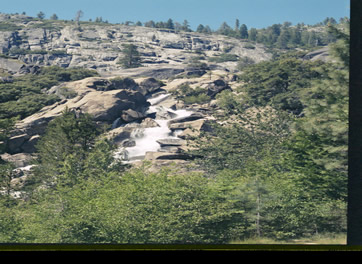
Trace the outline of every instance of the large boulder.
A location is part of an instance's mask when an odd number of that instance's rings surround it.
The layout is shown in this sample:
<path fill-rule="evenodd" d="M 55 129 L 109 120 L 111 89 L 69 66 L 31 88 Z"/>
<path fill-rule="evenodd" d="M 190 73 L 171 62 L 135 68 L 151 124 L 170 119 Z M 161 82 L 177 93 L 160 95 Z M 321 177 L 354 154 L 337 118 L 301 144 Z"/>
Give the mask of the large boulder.
<path fill-rule="evenodd" d="M 313 61 L 320 60 L 326 62 L 333 61 L 333 60 L 330 55 L 330 52 L 328 47 L 324 47 L 319 49 L 318 49 L 314 51 L 308 53 L 301 58 L 304 60 L 309 60 Z"/>
<path fill-rule="evenodd" d="M 118 127 L 118 128 L 110 130 L 104 135 L 107 139 L 112 141 L 115 145 L 119 146 L 123 145 L 124 142 L 130 140 L 132 132 L 135 129 L 131 127 Z"/>
<path fill-rule="evenodd" d="M 203 125 L 205 124 L 205 119 L 196 119 L 198 120 L 186 121 L 187 122 L 171 123 L 169 126 L 170 130 L 174 131 L 175 130 L 183 130 L 188 128 L 200 130 Z"/>
<path fill-rule="evenodd" d="M 175 123 L 171 124 L 170 125 L 169 127 L 171 131 L 178 131 L 182 130 L 182 132 L 177 135 L 179 138 L 184 139 L 194 138 L 200 135 L 201 132 L 204 131 L 211 132 L 212 130 L 211 121 L 206 119 L 199 119 L 197 120 L 179 123 Z"/>
<path fill-rule="evenodd" d="M 166 107 L 162 106 L 157 106 L 154 108 L 155 112 L 155 117 L 156 119 L 167 120 L 175 118 L 178 115 L 173 112 L 168 110 Z"/>
<path fill-rule="evenodd" d="M 114 90 L 124 89 L 129 90 L 138 91 L 142 93 L 142 90 L 137 82 L 131 78 L 125 77 L 127 78 L 122 78 L 116 77 L 118 78 L 113 78 L 109 80 L 111 84 L 110 85 L 107 89 Z"/>
<path fill-rule="evenodd" d="M 127 109 L 129 110 L 122 111 L 122 119 L 127 123 L 142 119 L 146 117 L 146 115 L 144 113 L 136 111 L 132 109 Z"/>
<path fill-rule="evenodd" d="M 111 124 L 119 118 L 124 122 L 130 122 L 145 118 L 145 112 L 150 104 L 142 93 L 132 88 L 138 87 L 131 81 L 126 81 L 131 85 L 129 90 L 123 85 L 124 89 L 110 90 L 97 90 L 97 87 L 105 85 L 111 86 L 115 84 L 103 80 L 103 79 L 91 77 L 84 80 L 68 83 L 67 86 L 71 87 L 76 96 L 69 99 L 65 99 L 54 104 L 45 107 L 36 113 L 22 120 L 15 125 L 15 129 L 11 133 L 9 144 L 9 153 L 15 153 L 24 152 L 31 153 L 35 151 L 34 147 L 38 139 L 44 132 L 49 122 L 55 118 L 61 115 L 66 108 L 72 110 L 90 114 L 99 124 Z"/>
<path fill-rule="evenodd" d="M 141 123 L 140 124 L 141 127 L 144 128 L 159 127 L 159 125 L 156 121 L 151 118 L 147 117 L 148 118 L 143 119 Z"/>
<path fill-rule="evenodd" d="M 110 123 L 120 117 L 122 111 L 133 107 L 136 105 L 132 101 L 124 100 L 117 97 L 116 94 L 107 92 L 90 92 L 77 102 L 68 104 L 69 109 L 80 109 L 81 111 L 89 114 L 97 121 L 109 122 Z"/>
<path fill-rule="evenodd" d="M 93 116 L 94 120 L 104 122 L 111 123 L 118 118 L 122 116 L 123 111 L 126 111 L 130 109 L 143 111 L 149 104 L 146 99 L 141 93 L 135 91 L 117 90 L 112 91 L 106 91 L 98 92 L 96 91 L 88 93 L 79 100 L 70 100 L 66 105 L 71 109 L 78 109 Z"/>
<path fill-rule="evenodd" d="M 152 78 L 147 78 L 140 82 L 140 86 L 145 92 L 145 94 L 152 93 L 156 91 L 161 88 L 164 84 L 156 79 L 151 77 Z"/>
<path fill-rule="evenodd" d="M 157 143 L 159 143 L 161 147 L 170 146 L 181 146 L 186 145 L 186 141 L 181 139 L 175 138 L 164 138 L 166 139 L 161 139 L 157 140 Z"/>
<path fill-rule="evenodd" d="M 5 161 L 13 163 L 16 168 L 24 167 L 29 165 L 31 164 L 33 160 L 33 156 L 31 154 L 25 153 L 20 153 L 14 154 L 12 155 L 8 153 L 3 153 L 5 154 L 1 154 L 1 159 Z"/>
<path fill-rule="evenodd" d="M 216 80 L 209 85 L 208 84 L 207 91 L 207 95 L 211 97 L 212 98 L 214 98 L 216 95 L 217 94 L 224 90 L 229 89 L 231 89 L 227 82 L 221 79 L 217 79 L 219 80 Z"/>
<path fill-rule="evenodd" d="M 188 116 L 173 119 L 169 121 L 168 122 L 168 126 L 170 127 L 172 124 L 177 123 L 181 123 L 185 122 L 192 121 L 204 118 L 204 115 L 200 113 L 194 113 Z"/>

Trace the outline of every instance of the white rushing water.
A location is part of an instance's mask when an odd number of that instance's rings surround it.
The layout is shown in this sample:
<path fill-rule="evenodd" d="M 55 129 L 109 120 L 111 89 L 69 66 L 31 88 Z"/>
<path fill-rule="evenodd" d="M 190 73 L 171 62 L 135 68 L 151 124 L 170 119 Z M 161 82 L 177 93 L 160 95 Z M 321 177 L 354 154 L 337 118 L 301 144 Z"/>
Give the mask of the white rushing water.
<path fill-rule="evenodd" d="M 185 109 L 175 110 L 161 106 L 161 107 L 157 105 L 170 96 L 169 94 L 163 94 L 148 100 L 151 105 L 147 111 L 149 114 L 156 113 L 156 117 L 155 120 L 159 126 L 158 127 L 142 128 L 136 128 L 131 134 L 131 140 L 134 140 L 136 144 L 132 147 L 123 148 L 115 155 L 123 158 L 127 163 L 127 160 L 132 161 L 143 159 L 147 151 L 148 152 L 156 152 L 160 149 L 160 145 L 156 141 L 160 139 L 173 138 L 177 138 L 177 135 L 183 131 L 176 131 L 172 132 L 167 125 L 169 121 L 177 118 L 186 117 L 192 114 L 193 112 Z M 167 112 L 171 114 L 172 117 L 165 119 L 160 114 L 161 118 L 157 114 L 160 111 Z"/>

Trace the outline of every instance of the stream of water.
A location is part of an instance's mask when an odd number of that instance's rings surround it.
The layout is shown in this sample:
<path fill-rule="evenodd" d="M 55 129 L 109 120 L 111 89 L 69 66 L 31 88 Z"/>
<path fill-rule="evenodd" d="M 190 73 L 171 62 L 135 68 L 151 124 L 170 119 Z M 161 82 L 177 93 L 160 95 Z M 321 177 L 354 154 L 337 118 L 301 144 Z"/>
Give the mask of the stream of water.
<path fill-rule="evenodd" d="M 161 102 L 170 96 L 170 94 L 162 94 L 156 97 L 148 99 L 148 101 L 151 105 L 148 110 L 146 114 L 155 114 L 156 118 L 154 119 L 159 126 L 155 127 L 143 128 L 136 128 L 132 131 L 131 136 L 131 140 L 135 141 L 135 146 L 126 148 L 122 147 L 116 154 L 116 157 L 120 158 L 126 162 L 132 162 L 138 160 L 142 160 L 147 152 L 157 152 L 160 148 L 160 144 L 156 141 L 160 139 L 178 138 L 177 135 L 183 131 L 179 130 L 171 131 L 167 125 L 169 121 L 177 118 L 186 117 L 192 114 L 193 112 L 185 109 L 173 110 L 170 108 L 162 106 Z M 166 113 L 170 114 L 166 117 L 161 113 Z"/>

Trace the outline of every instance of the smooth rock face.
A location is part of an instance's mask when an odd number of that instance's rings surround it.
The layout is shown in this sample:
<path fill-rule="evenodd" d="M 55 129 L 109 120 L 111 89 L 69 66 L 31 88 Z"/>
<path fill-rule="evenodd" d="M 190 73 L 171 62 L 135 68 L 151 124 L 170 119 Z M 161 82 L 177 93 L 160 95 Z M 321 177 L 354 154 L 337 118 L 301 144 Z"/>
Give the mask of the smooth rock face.
<path fill-rule="evenodd" d="M 121 56 L 122 44 L 127 44 L 131 42 L 139 48 L 142 61 L 142 69 L 131 70 L 129 76 L 146 76 L 158 79 L 166 79 L 181 73 L 185 70 L 185 63 L 194 56 L 191 51 L 205 52 L 209 57 L 220 54 L 224 49 L 229 48 L 229 52 L 240 57 L 249 57 L 257 62 L 271 58 L 271 54 L 267 53 L 262 45 L 256 44 L 253 50 L 247 49 L 239 40 L 220 35 L 210 35 L 193 32 L 176 32 L 172 30 L 158 29 L 138 26 L 116 25 L 109 24 L 105 25 L 81 25 L 81 31 L 76 25 L 59 21 L 52 21 L 52 27 L 46 29 L 41 27 L 42 21 L 28 21 L 29 17 L 18 15 L 9 15 L 0 19 L 14 23 L 19 27 L 15 30 L 0 31 L 0 53 L 6 53 L 14 49 L 32 51 L 22 54 L 21 52 L 11 55 L 22 64 L 45 66 L 56 65 L 62 67 L 82 67 L 90 69 L 96 69 L 102 76 L 117 76 L 120 70 L 122 74 L 127 74 L 117 62 Z M 20 68 L 11 61 L 6 61 L 3 68 L 16 73 Z M 236 62 L 223 64 L 232 70 L 237 66 Z M 201 73 L 198 69 L 186 74 Z"/>
<path fill-rule="evenodd" d="M 144 128 L 159 127 L 159 125 L 156 121 L 151 118 L 146 118 L 144 119 L 143 119 L 140 125 L 140 126 Z"/>
<path fill-rule="evenodd" d="M 333 61 L 333 58 L 331 58 L 329 53 L 329 49 L 328 47 L 324 47 L 317 50 L 307 53 L 303 58 L 303 60 L 309 60 L 314 61 L 319 60 L 327 62 L 329 61 Z"/>
<path fill-rule="evenodd" d="M 177 118 L 173 119 L 168 122 L 169 128 L 171 124 L 185 122 L 191 121 L 199 119 L 204 118 L 204 115 L 203 115 L 199 113 L 194 113 L 189 116 L 185 117 Z"/>
<path fill-rule="evenodd" d="M 1 159 L 8 162 L 12 162 L 17 168 L 28 166 L 31 162 L 33 158 L 30 154 L 26 153 L 19 153 L 11 155 L 12 154 L 5 153 L 1 155 Z"/>
<path fill-rule="evenodd" d="M 140 92 L 134 89 L 139 85 L 133 81 L 128 80 L 120 85 L 116 87 L 121 89 L 115 89 L 113 82 L 103 78 L 96 78 L 92 77 L 84 80 L 68 83 L 66 84 L 78 95 L 70 99 L 65 99 L 52 105 L 45 107 L 38 112 L 22 120 L 15 125 L 15 129 L 11 132 L 11 136 L 8 144 L 10 153 L 18 153 L 22 152 L 31 153 L 35 151 L 35 145 L 41 135 L 44 133 L 48 123 L 56 117 L 61 115 L 65 108 L 90 114 L 98 122 L 111 124 L 120 117 L 126 123 L 145 118 L 145 110 L 149 105 L 145 96 Z M 96 88 L 100 86 L 105 87 L 113 87 L 114 90 L 104 91 Z M 130 85 L 130 90 L 125 86 L 125 82 Z"/>
<path fill-rule="evenodd" d="M 157 143 L 159 143 L 161 147 L 168 146 L 181 146 L 186 144 L 186 141 L 181 139 L 177 139 L 170 138 L 166 139 L 163 139 L 157 140 Z"/>
<path fill-rule="evenodd" d="M 126 122 L 132 122 L 136 120 L 139 120 L 145 118 L 145 114 L 136 111 L 132 109 L 129 109 L 122 112 L 122 119 Z"/>

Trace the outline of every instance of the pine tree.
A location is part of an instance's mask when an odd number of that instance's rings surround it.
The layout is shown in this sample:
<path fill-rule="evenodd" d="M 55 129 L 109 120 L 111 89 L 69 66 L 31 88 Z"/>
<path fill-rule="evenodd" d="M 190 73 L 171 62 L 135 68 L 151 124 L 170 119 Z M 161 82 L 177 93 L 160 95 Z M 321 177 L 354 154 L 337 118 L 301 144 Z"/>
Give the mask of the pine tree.
<path fill-rule="evenodd" d="M 299 28 L 297 27 L 291 30 L 291 35 L 290 42 L 295 45 L 300 45 L 301 43 L 301 33 Z"/>
<path fill-rule="evenodd" d="M 240 38 L 243 39 L 247 39 L 248 37 L 248 30 L 246 25 L 244 24 L 243 23 L 240 27 Z"/>
<path fill-rule="evenodd" d="M 341 34 L 342 38 L 338 44 L 330 46 L 331 52 L 341 62 L 337 63 L 329 63 L 322 65 L 317 69 L 320 73 L 321 78 L 312 81 L 311 85 L 301 93 L 301 99 L 305 106 L 304 113 L 304 118 L 297 123 L 297 130 L 296 139 L 293 145 L 298 147 L 295 148 L 295 153 L 299 156 L 300 160 L 294 163 L 299 163 L 302 170 L 309 167 L 310 173 L 310 177 L 309 181 L 325 185 L 325 190 L 324 194 L 337 199 L 345 199 L 346 197 L 348 134 L 348 103 L 349 99 L 348 92 L 349 75 L 348 70 L 348 63 L 349 59 L 346 55 L 349 49 L 348 42 L 348 34 Z"/>
<path fill-rule="evenodd" d="M 239 31 L 240 23 L 239 19 L 236 19 L 235 24 L 235 29 L 234 27 L 235 32 Z"/>
<path fill-rule="evenodd" d="M 44 19 L 45 17 L 45 13 L 41 11 L 37 14 L 37 17 L 40 19 Z"/>
<path fill-rule="evenodd" d="M 140 54 L 139 53 L 136 46 L 132 44 L 124 44 L 122 50 L 123 56 L 119 61 L 120 64 L 125 68 L 135 68 L 141 66 L 140 62 L 141 62 Z"/>
<path fill-rule="evenodd" d="M 166 22 L 165 27 L 169 29 L 174 29 L 174 24 L 171 18 Z"/>
<path fill-rule="evenodd" d="M 155 28 L 156 26 L 154 21 L 152 19 L 151 21 L 145 22 L 144 26 L 146 27 Z"/>
<path fill-rule="evenodd" d="M 49 18 L 52 20 L 58 20 L 58 16 L 55 14 L 54 14 Z"/>
<path fill-rule="evenodd" d="M 188 32 L 190 32 L 191 31 L 189 27 L 189 22 L 185 19 L 183 22 L 182 26 L 182 30 Z"/>
<path fill-rule="evenodd" d="M 252 41 L 256 41 L 257 39 L 257 35 L 258 33 L 256 29 L 255 28 L 251 28 L 248 33 L 248 39 Z"/>
<path fill-rule="evenodd" d="M 197 27 L 196 32 L 201 33 L 203 33 L 205 28 L 202 24 L 201 24 Z"/>
<path fill-rule="evenodd" d="M 276 46 L 279 48 L 284 49 L 286 49 L 288 47 L 288 43 L 289 43 L 291 37 L 290 33 L 288 29 L 283 29 L 277 40 Z"/>
<path fill-rule="evenodd" d="M 219 34 L 228 35 L 232 35 L 233 33 L 233 31 L 231 27 L 225 22 L 223 22 L 219 28 L 218 31 Z"/>
<path fill-rule="evenodd" d="M 61 116 L 51 121 L 48 126 L 46 132 L 39 141 L 37 145 L 37 166 L 35 167 L 33 180 L 35 185 L 43 181 L 49 184 L 53 184 L 60 181 L 65 184 L 70 183 L 74 184 L 77 180 L 80 171 L 85 161 L 88 151 L 94 146 L 95 138 L 99 134 L 99 130 L 88 114 L 77 113 L 66 108 Z M 73 176 L 68 178 L 65 176 Z"/>

